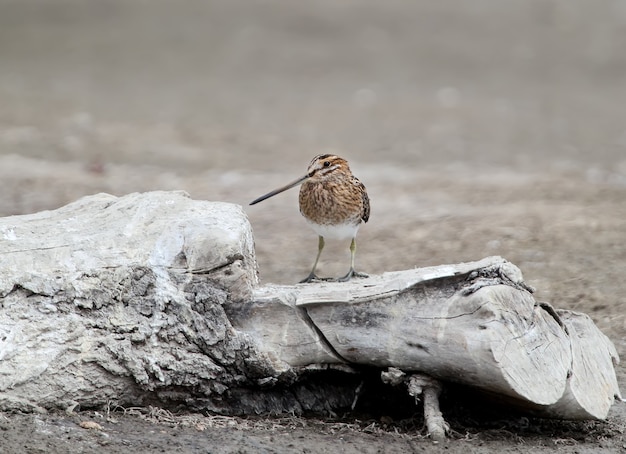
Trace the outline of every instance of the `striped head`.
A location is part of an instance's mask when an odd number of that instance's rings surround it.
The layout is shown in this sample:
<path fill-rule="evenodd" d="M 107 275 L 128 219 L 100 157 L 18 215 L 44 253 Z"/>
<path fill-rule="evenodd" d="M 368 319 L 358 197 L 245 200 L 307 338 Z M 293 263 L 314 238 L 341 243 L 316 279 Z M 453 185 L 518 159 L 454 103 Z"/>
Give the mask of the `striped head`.
<path fill-rule="evenodd" d="M 346 175 L 352 175 L 347 160 L 332 154 L 322 154 L 313 158 L 307 169 L 306 175 L 307 175 L 309 181 L 316 182 L 322 181 L 331 178 L 337 177 L 341 174 Z"/>

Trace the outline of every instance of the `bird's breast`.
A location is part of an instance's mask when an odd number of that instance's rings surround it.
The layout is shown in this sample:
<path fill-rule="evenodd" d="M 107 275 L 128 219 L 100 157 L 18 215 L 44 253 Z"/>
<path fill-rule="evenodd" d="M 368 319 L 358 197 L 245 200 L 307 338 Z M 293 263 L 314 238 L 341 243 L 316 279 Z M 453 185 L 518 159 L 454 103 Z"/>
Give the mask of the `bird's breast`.
<path fill-rule="evenodd" d="M 355 223 L 351 222 L 338 224 L 319 224 L 307 219 L 307 222 L 318 235 L 328 239 L 335 239 L 339 240 L 355 238 L 360 227 L 360 223 Z"/>
<path fill-rule="evenodd" d="M 301 185 L 299 199 L 300 211 L 311 225 L 326 226 L 360 226 L 363 210 L 363 198 L 357 187 L 352 184 L 332 181 L 324 181 L 320 182 L 306 181 Z"/>

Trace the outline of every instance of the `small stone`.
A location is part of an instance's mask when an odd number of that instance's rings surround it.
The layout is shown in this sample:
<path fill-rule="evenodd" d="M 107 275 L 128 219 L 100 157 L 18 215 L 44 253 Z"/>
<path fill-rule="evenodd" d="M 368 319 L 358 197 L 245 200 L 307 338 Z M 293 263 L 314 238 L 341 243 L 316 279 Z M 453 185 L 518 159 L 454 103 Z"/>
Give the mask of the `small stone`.
<path fill-rule="evenodd" d="M 81 421 L 79 424 L 80 427 L 85 429 L 96 430 L 103 430 L 103 427 L 99 424 L 93 421 Z"/>

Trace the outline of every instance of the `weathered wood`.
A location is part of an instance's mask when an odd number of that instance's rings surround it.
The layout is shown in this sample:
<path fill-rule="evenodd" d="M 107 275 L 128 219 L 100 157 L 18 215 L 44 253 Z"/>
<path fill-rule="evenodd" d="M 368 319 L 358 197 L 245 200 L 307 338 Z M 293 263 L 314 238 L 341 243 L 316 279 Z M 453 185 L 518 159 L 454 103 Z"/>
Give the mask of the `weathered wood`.
<path fill-rule="evenodd" d="M 282 362 L 293 367 L 304 366 L 313 362 L 361 364 L 383 368 L 393 366 L 405 371 L 424 372 L 441 380 L 462 383 L 509 397 L 530 408 L 550 408 L 561 400 L 567 387 L 578 389 L 578 394 L 588 397 L 591 390 L 585 390 L 587 380 L 571 380 L 573 359 L 572 340 L 559 317 L 549 306 L 537 304 L 522 279 L 519 270 L 504 259 L 493 257 L 478 262 L 388 273 L 365 280 L 348 283 L 320 283 L 316 285 L 274 286 L 258 289 L 253 300 L 239 317 L 235 312 L 230 314 L 235 324 L 253 336 L 261 348 L 278 363 Z M 562 417 L 600 417 L 608 411 L 607 402 L 611 402 L 618 391 L 616 382 L 600 383 L 597 379 L 593 384 L 595 394 L 592 399 L 603 402 L 588 414 L 580 413 L 580 398 L 571 399 L 566 406 L 573 411 Z M 581 351 L 599 358 L 595 365 L 605 371 L 602 376 L 614 377 L 612 361 L 617 361 L 615 350 L 598 330 L 584 325 L 585 335 L 596 339 L 600 343 L 591 351 L 587 345 Z"/>
<path fill-rule="evenodd" d="M 418 373 L 408 376 L 398 368 L 390 367 L 388 370 L 381 373 L 381 378 L 384 383 L 394 386 L 402 384 L 406 385 L 408 394 L 414 397 L 416 404 L 419 404 L 421 399 L 423 400 L 424 418 L 425 423 L 429 435 L 433 440 L 438 442 L 445 440 L 446 435 L 449 431 L 450 427 L 444 419 L 439 406 L 439 396 L 442 390 L 442 386 L 440 382 L 427 375 Z"/>
<path fill-rule="evenodd" d="M 251 229 L 241 208 L 230 204 L 193 201 L 182 193 L 155 192 L 117 197 L 103 194 L 85 198 L 58 210 L 0 219 L 0 409 L 34 410 L 115 404 L 136 405 L 152 401 L 226 413 L 247 413 L 316 410 L 350 406 L 355 398 L 344 387 L 320 380 L 313 390 L 301 381 L 308 371 L 332 368 L 357 372 L 358 366 L 400 369 L 410 376 L 427 375 L 441 382 L 457 382 L 503 396 L 511 402 L 539 414 L 564 418 L 605 418 L 618 392 L 614 366 L 619 361 L 614 347 L 585 315 L 557 310 L 535 301 L 518 268 L 498 256 L 476 262 L 394 272 L 346 283 L 327 282 L 289 286 L 258 286 Z M 437 399 L 429 387 L 429 400 Z"/>
<path fill-rule="evenodd" d="M 430 377 L 418 374 L 414 374 L 409 378 L 408 389 L 408 393 L 418 401 L 420 396 L 423 396 L 424 417 L 428 433 L 434 441 L 443 441 L 450 429 L 449 425 L 445 421 L 439 407 L 439 396 L 441 392 L 441 384 Z"/>
<path fill-rule="evenodd" d="M 177 403 L 193 397 L 215 411 L 229 411 L 230 405 L 222 394 L 226 389 L 238 389 L 244 369 L 252 382 L 256 378 L 274 374 L 244 338 L 234 331 L 224 311 L 224 305 L 231 300 L 249 299 L 257 280 L 251 231 L 242 209 L 232 204 L 194 201 L 182 192 L 154 192 L 118 197 L 102 194 L 87 197 L 57 210 L 0 219 L 0 410 L 41 410 L 51 408 L 95 407 L 109 404 L 138 405 L 148 402 Z"/>
<path fill-rule="evenodd" d="M 620 360 L 614 345 L 595 325 L 587 315 L 571 311 L 559 310 L 556 313 L 567 331 L 572 351 L 572 363 L 564 394 L 558 402 L 545 409 L 546 414 L 553 417 L 571 419 L 604 419 L 613 403 L 615 398 L 620 398 L 619 388 L 614 370 Z"/>

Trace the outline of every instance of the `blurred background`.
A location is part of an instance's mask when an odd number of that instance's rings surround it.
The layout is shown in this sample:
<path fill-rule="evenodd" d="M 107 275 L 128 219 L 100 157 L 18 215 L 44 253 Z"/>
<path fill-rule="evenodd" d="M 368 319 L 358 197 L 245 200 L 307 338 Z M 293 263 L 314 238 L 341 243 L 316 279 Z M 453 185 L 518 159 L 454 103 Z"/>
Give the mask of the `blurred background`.
<path fill-rule="evenodd" d="M 358 268 L 371 273 L 502 255 L 519 265 L 540 297 L 563 307 L 585 310 L 618 337 L 626 332 L 623 272 L 626 267 L 626 2 L 615 0 L 477 0 L 473 1 L 327 0 L 300 2 L 281 0 L 0 0 L 0 216 L 57 208 L 80 197 L 102 191 L 120 195 L 135 191 L 184 189 L 194 198 L 243 204 L 254 228 L 261 280 L 291 284 L 308 274 L 318 243 L 298 213 L 296 189 L 249 208 L 250 200 L 303 174 L 313 155 L 331 151 L 348 159 L 355 174 L 367 185 L 372 202 L 372 218 L 359 234 Z M 348 244 L 328 245 L 319 270 L 322 275 L 344 275 L 349 263 Z"/>
<path fill-rule="evenodd" d="M 320 149 L 337 149 L 359 164 L 446 168 L 455 164 L 503 166 L 526 170 L 579 167 L 626 170 L 626 3 L 619 1 L 545 0 L 523 1 L 479 0 L 474 2 L 335 0 L 296 3 L 285 0 L 188 0 L 0 0 L 0 150 L 3 156 L 14 154 L 26 158 L 81 162 L 93 170 L 115 164 L 163 167 L 182 176 L 208 171 L 278 171 L 290 178 L 295 170 L 300 172 Z"/>

